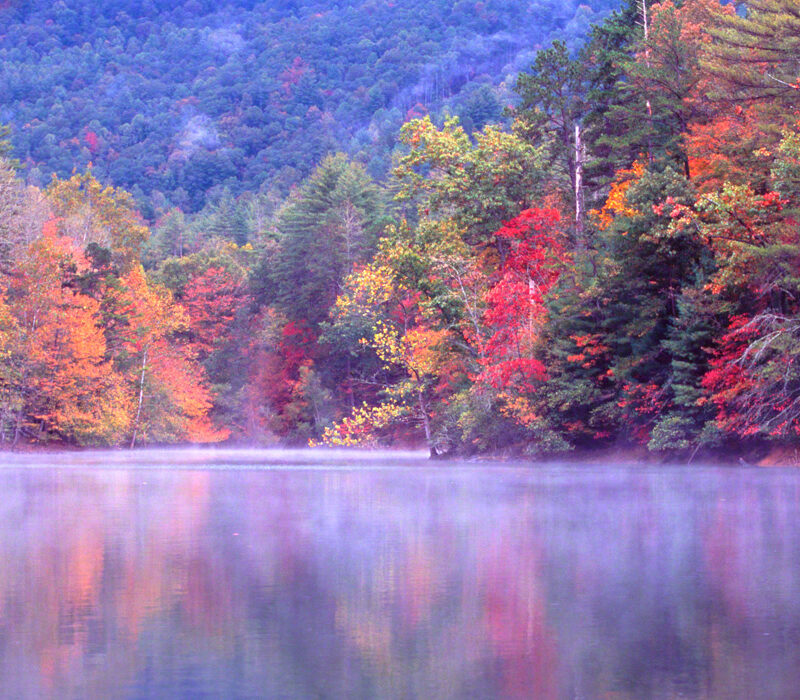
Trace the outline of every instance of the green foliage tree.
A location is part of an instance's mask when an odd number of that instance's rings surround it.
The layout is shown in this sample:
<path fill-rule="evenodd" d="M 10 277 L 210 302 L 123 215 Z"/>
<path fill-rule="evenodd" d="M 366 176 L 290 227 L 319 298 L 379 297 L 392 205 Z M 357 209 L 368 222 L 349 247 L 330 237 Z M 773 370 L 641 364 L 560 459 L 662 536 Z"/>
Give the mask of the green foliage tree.
<path fill-rule="evenodd" d="M 277 252 L 263 271 L 274 282 L 275 301 L 291 320 L 305 320 L 315 328 L 325 319 L 339 292 L 344 279 L 354 266 L 367 260 L 373 251 L 383 225 L 385 208 L 382 191 L 366 173 L 361 165 L 351 162 L 342 153 L 326 158 L 281 211 L 277 221 L 278 241 Z"/>
<path fill-rule="evenodd" d="M 19 162 L 11 159 L 13 148 L 11 141 L 11 127 L 4 124 L 0 124 L 0 158 L 6 161 L 10 165 L 17 167 L 19 166 Z"/>
<path fill-rule="evenodd" d="M 556 40 L 549 48 L 539 51 L 530 70 L 519 75 L 514 88 L 522 102 L 513 110 L 517 121 L 515 125 L 520 134 L 532 143 L 546 146 L 546 163 L 548 167 L 548 176 L 554 180 L 561 191 L 571 192 L 573 201 L 578 195 L 576 191 L 576 168 L 581 157 L 576 154 L 576 127 L 580 129 L 582 118 L 586 110 L 584 69 L 580 62 L 571 58 L 564 42 Z"/>
<path fill-rule="evenodd" d="M 712 94 L 718 99 L 728 102 L 771 101 L 795 109 L 800 101 L 800 66 L 797 59 L 800 48 L 800 8 L 791 0 L 748 0 L 744 15 L 717 11 L 710 33 L 714 40 L 704 58 L 704 67 L 715 76 L 717 83 Z"/>
<path fill-rule="evenodd" d="M 530 206 L 538 195 L 544 178 L 542 148 L 531 145 L 519 136 L 490 125 L 470 137 L 455 118 L 447 120 L 439 130 L 428 116 L 405 123 L 400 133 L 400 141 L 410 149 L 400 158 L 393 174 L 399 185 L 395 198 L 398 202 L 416 205 L 412 213 L 431 220 L 451 219 L 462 232 L 463 240 L 471 246 L 497 242 L 492 236 L 503 224 Z"/>

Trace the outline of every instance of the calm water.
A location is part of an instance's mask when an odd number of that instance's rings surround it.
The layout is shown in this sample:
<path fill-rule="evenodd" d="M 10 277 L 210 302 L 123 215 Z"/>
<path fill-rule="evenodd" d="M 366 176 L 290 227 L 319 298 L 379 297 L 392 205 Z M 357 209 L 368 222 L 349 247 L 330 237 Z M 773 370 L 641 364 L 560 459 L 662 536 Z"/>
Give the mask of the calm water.
<path fill-rule="evenodd" d="M 417 457 L 322 457 L 310 453 L 140 452 L 132 464 L 120 452 L 0 459 L 0 696 L 7 698 L 800 698 L 800 471 L 733 468 L 528 467 L 430 463 Z"/>

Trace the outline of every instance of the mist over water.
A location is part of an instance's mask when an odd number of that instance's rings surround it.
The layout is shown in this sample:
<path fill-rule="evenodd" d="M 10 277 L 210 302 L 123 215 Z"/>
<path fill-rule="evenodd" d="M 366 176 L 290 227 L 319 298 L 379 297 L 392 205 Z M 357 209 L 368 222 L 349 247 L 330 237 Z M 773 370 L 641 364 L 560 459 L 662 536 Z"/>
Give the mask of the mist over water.
<path fill-rule="evenodd" d="M 0 453 L 0 467 L 62 467 L 104 469 L 190 469 L 200 467 L 204 469 L 250 469 L 271 470 L 283 467 L 333 468 L 362 467 L 375 467 L 383 465 L 430 466 L 429 450 L 380 450 L 321 448 L 291 449 L 277 448 L 233 448 L 201 447 L 193 448 L 179 447 L 175 448 L 125 450 L 121 449 L 44 453 Z"/>
<path fill-rule="evenodd" d="M 11 698 L 178 697 L 283 698 L 598 698 L 792 698 L 800 684 L 800 473 L 790 470 L 443 463 L 427 462 L 422 454 L 259 450 L 163 450 L 3 456 L 0 480 L 0 696 Z"/>

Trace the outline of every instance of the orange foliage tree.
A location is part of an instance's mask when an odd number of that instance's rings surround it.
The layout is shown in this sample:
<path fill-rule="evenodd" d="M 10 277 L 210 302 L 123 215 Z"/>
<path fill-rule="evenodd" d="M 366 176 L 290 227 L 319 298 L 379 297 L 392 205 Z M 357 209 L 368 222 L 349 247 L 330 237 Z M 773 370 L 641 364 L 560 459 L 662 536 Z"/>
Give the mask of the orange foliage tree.
<path fill-rule="evenodd" d="M 5 347 L 4 416 L 7 421 L 13 412 L 13 441 L 17 442 L 24 433 L 38 439 L 55 438 L 83 444 L 118 442 L 127 427 L 129 403 L 123 386 L 107 358 L 105 339 L 97 323 L 99 306 L 96 301 L 80 294 L 65 284 L 65 270 L 80 267 L 84 262 L 71 240 L 59 235 L 52 220 L 46 226 L 41 237 L 30 244 L 15 273 L 6 279 L 4 291 Z"/>
<path fill-rule="evenodd" d="M 138 442 L 168 442 L 184 439 L 194 442 L 215 442 L 227 437 L 227 431 L 213 427 L 207 415 L 211 407 L 211 396 L 204 380 L 204 373 L 189 346 L 177 340 L 176 333 L 186 329 L 187 318 L 182 308 L 174 302 L 168 290 L 153 284 L 148 284 L 141 267 L 136 267 L 122 278 L 126 293 L 128 326 L 118 363 L 133 394 L 134 407 L 131 430 L 131 447 Z"/>

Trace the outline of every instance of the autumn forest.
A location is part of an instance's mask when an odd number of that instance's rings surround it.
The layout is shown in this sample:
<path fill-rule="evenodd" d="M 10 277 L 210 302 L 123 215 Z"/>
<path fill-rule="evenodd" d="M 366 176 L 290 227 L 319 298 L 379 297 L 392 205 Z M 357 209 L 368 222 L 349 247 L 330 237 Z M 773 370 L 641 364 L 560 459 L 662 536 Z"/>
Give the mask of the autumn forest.
<path fill-rule="evenodd" d="M 339 109 L 302 104 L 301 93 L 320 89 L 324 57 L 297 60 L 248 104 L 237 96 L 217 133 L 197 115 L 183 122 L 181 147 L 204 158 L 190 178 L 188 155 L 142 151 L 147 140 L 167 146 L 158 128 L 125 126 L 127 143 L 113 144 L 114 128 L 83 122 L 62 145 L 31 136 L 42 124 L 72 130 L 51 108 L 38 114 L 35 100 L 1 71 L 0 130 L 0 440 L 5 445 L 130 446 L 193 442 L 427 446 L 434 455 L 511 451 L 537 455 L 624 445 L 682 458 L 733 450 L 738 454 L 795 449 L 800 436 L 800 13 L 793 0 L 721 3 L 717 0 L 625 0 L 611 13 L 607 3 L 570 7 L 572 35 L 561 41 L 554 29 L 535 39 L 528 61 L 512 78 L 440 71 L 423 90 L 402 89 L 404 75 L 375 72 L 383 96 L 361 97 L 358 129 L 339 56 L 331 59 Z M 488 1 L 460 9 L 477 15 L 474 32 L 498 30 L 507 18 Z M 0 36 L 0 58 L 6 66 L 29 55 Z M 481 55 L 484 73 L 510 66 L 507 53 Z M 445 34 L 422 41 L 410 32 L 403 39 L 413 46 L 445 46 Z M 198 108 L 189 93 L 168 96 L 177 111 Z M 244 57 L 223 47 L 217 58 L 225 70 Z M 396 63 L 379 59 L 374 71 L 395 71 Z M 268 140 L 247 153 L 245 136 Z M 202 68 L 208 80 L 219 80 L 223 69 Z M 87 66 L 96 49 L 84 42 Z M 376 0 L 369 12 L 389 12 Z"/>

